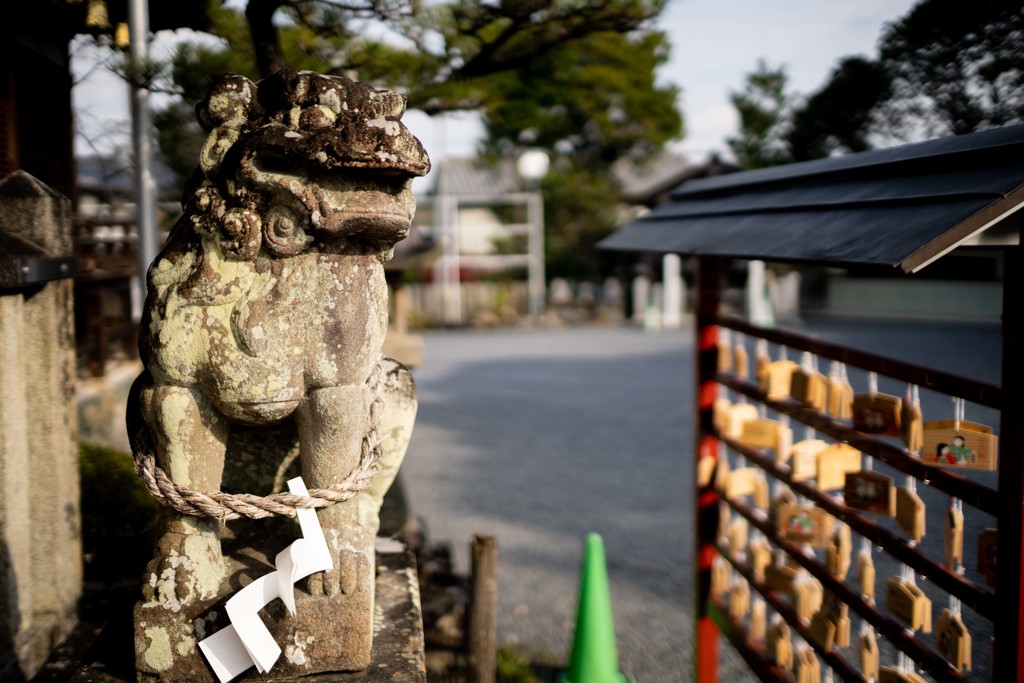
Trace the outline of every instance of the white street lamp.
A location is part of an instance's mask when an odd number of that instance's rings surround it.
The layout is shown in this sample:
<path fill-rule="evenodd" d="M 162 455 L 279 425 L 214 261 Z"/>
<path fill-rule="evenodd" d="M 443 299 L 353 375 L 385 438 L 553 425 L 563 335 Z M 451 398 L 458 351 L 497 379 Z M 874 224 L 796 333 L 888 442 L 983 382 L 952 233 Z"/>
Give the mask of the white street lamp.
<path fill-rule="evenodd" d="M 543 315 L 546 296 L 544 260 L 544 226 L 543 197 L 539 190 L 539 183 L 548 173 L 550 166 L 550 159 L 547 153 L 541 150 L 533 149 L 522 153 L 517 160 L 516 167 L 519 175 L 529 190 L 527 208 L 528 213 L 529 235 L 528 245 L 529 255 L 528 265 L 529 313 L 534 319 L 538 319 Z"/>

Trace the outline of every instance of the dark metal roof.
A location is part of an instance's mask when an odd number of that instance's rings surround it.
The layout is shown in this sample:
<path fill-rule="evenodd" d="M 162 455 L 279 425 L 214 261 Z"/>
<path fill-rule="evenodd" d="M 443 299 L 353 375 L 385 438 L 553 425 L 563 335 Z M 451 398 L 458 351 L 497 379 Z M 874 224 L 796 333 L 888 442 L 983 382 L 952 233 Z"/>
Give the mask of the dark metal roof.
<path fill-rule="evenodd" d="M 740 171 L 739 167 L 722 161 L 717 155 L 711 155 L 706 162 L 698 164 L 690 164 L 684 158 L 671 154 L 663 154 L 646 161 L 635 162 L 625 157 L 617 161 L 611 166 L 612 175 L 620 187 L 623 202 L 653 207 L 664 202 L 671 190 L 683 183 L 691 180 Z"/>
<path fill-rule="evenodd" d="M 904 146 L 748 172 L 718 176 L 684 183 L 671 194 L 672 199 L 604 240 L 599 246 L 609 249 L 847 265 L 884 265 L 914 272 L 1024 206 L 1024 129 L 1021 125 Z"/>

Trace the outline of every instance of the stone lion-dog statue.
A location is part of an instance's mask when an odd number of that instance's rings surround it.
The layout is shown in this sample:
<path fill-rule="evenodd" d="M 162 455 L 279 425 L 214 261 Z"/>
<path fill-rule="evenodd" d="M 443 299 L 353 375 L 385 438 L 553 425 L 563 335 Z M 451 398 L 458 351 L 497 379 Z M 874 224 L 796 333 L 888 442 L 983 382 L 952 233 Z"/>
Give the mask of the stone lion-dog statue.
<path fill-rule="evenodd" d="M 136 456 L 148 447 L 157 465 L 175 485 L 199 492 L 219 492 L 235 431 L 254 431 L 294 420 L 302 476 L 309 489 L 329 488 L 355 471 L 364 455 L 374 399 L 374 384 L 389 316 L 384 264 L 410 229 L 415 207 L 411 179 L 429 172 L 428 154 L 400 120 L 406 106 L 403 96 L 340 77 L 284 70 L 255 83 L 234 73 L 218 79 L 197 108 L 198 120 L 209 133 L 183 200 L 184 212 L 150 269 L 139 343 L 145 370 L 134 385 L 129 411 L 129 432 L 137 435 Z M 347 669 L 368 665 L 373 606 L 374 546 L 380 503 L 408 443 L 411 417 L 381 465 L 384 470 L 365 493 L 318 512 L 335 567 L 308 578 L 307 593 L 333 601 L 327 619 L 359 621 L 358 654 L 341 660 Z M 148 567 L 143 592 L 146 606 L 190 614 L 222 593 L 226 565 L 220 537 L 223 519 L 174 512 L 165 516 L 155 557 Z M 408 371 L 386 367 L 385 407 L 395 392 L 416 401 Z M 136 647 L 141 663 L 148 642 Z"/>

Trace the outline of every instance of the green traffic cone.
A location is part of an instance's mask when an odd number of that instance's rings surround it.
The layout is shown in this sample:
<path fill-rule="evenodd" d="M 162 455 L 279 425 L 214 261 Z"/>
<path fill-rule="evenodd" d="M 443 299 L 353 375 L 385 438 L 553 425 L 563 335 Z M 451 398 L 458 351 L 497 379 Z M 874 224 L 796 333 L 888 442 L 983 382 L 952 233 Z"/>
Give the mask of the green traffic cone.
<path fill-rule="evenodd" d="M 586 537 L 585 553 L 581 571 L 580 593 L 576 625 L 568 670 L 559 677 L 559 683 L 626 683 L 626 678 L 619 672 L 616 643 L 602 537 L 598 534 L 592 533 Z"/>

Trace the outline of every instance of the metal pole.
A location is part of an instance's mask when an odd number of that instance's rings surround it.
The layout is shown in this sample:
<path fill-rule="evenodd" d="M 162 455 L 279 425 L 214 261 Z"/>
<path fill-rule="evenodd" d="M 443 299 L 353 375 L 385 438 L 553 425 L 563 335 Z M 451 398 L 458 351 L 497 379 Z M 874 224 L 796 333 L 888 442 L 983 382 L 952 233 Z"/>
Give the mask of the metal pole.
<path fill-rule="evenodd" d="M 546 296 L 544 258 L 544 224 L 543 195 L 539 191 L 529 194 L 528 203 L 528 211 L 530 231 L 528 248 L 529 252 L 529 267 L 528 271 L 529 285 L 529 313 L 532 318 L 539 319 L 544 313 Z"/>
<path fill-rule="evenodd" d="M 131 90 L 131 108 L 132 118 L 135 180 L 137 201 L 138 254 L 140 303 L 146 298 L 146 273 L 157 253 L 156 206 L 156 188 L 152 170 L 152 160 L 154 141 L 148 84 L 142 81 L 142 73 L 149 60 L 149 21 L 147 0 L 131 0 L 129 4 L 130 39 L 130 60 L 132 77 Z"/>
<path fill-rule="evenodd" d="M 447 229 L 447 245 L 445 263 L 445 322 L 454 325 L 462 324 L 461 271 L 460 254 L 461 250 L 459 217 L 460 213 L 458 198 L 446 196 L 441 199 L 445 207 L 444 213 Z"/>

